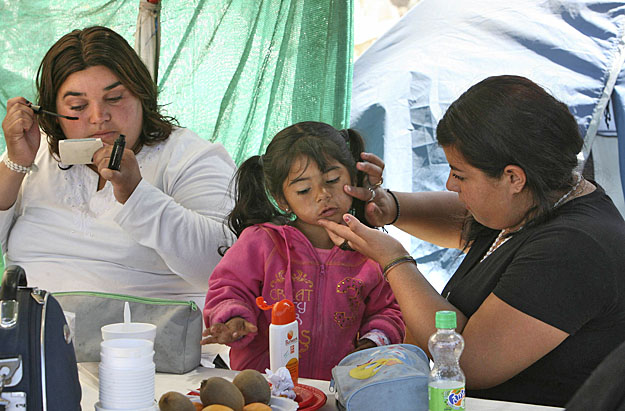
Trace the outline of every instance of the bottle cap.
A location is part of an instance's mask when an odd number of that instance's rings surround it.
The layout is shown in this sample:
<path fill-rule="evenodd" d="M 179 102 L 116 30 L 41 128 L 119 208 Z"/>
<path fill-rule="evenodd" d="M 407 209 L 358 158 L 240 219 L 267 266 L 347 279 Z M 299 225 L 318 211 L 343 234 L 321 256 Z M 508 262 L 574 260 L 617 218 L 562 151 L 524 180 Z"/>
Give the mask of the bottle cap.
<path fill-rule="evenodd" d="M 437 311 L 435 317 L 435 322 L 436 328 L 451 329 L 455 329 L 457 324 L 456 319 L 456 313 L 453 311 Z"/>
<path fill-rule="evenodd" d="M 296 320 L 295 312 L 295 308 L 293 303 L 289 299 L 284 299 L 271 305 L 269 305 L 264 301 L 263 297 L 257 297 L 256 302 L 259 308 L 266 310 L 272 309 L 272 316 L 271 323 L 275 325 L 281 325 L 288 324 Z"/>

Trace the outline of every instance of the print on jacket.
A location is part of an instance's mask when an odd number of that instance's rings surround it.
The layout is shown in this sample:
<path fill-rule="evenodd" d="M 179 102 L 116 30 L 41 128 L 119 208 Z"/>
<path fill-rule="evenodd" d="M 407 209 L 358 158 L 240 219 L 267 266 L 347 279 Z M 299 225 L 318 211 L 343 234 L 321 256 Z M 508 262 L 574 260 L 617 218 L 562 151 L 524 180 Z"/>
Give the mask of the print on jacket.
<path fill-rule="evenodd" d="M 311 301 L 311 297 L 314 287 L 313 281 L 308 279 L 308 275 L 301 270 L 296 270 L 291 276 L 292 282 L 302 284 L 302 288 L 293 287 L 297 290 L 294 296 L 294 303 L 296 310 L 296 318 L 298 322 L 300 338 L 299 352 L 303 353 L 307 351 L 310 343 L 310 330 L 303 329 L 301 315 L 306 312 L 307 304 Z M 270 282 L 271 291 L 270 295 L 276 302 L 286 298 L 284 289 L 285 275 L 285 270 L 281 270 L 275 275 L 275 279 Z"/>
<path fill-rule="evenodd" d="M 361 302 L 361 297 L 363 284 L 362 280 L 347 277 L 337 284 L 337 293 L 346 294 L 348 299 L 351 313 L 348 314 L 344 312 L 335 312 L 334 317 L 334 321 L 342 328 L 353 325 L 355 323 L 360 320 L 358 315 Z"/>

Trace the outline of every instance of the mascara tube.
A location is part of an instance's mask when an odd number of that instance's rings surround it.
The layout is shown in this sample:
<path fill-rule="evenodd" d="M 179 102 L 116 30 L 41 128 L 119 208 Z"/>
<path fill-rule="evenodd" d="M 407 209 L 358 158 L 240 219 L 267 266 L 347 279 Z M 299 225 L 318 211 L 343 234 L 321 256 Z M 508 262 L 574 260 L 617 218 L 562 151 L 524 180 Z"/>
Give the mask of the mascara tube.
<path fill-rule="evenodd" d="M 108 168 L 112 170 L 116 170 L 119 171 L 121 163 L 122 157 L 123 152 L 125 148 L 125 136 L 121 133 L 115 141 L 113 146 L 109 163 Z"/>

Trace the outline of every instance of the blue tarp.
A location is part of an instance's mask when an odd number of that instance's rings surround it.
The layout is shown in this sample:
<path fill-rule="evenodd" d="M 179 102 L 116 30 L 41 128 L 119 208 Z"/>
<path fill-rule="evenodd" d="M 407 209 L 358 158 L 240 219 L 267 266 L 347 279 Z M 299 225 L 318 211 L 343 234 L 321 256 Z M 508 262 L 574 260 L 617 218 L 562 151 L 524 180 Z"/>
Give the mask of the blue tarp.
<path fill-rule="evenodd" d="M 611 101 L 619 142 L 621 181 L 625 181 L 625 75 L 623 70 L 624 48 L 625 1 L 596 1 L 518 0 L 511 2 L 496 0 L 422 0 L 392 28 L 375 42 L 354 64 L 351 126 L 363 132 L 369 150 L 383 157 L 386 163 L 385 186 L 400 191 L 443 190 L 449 169 L 442 151 L 436 144 L 435 135 L 436 124 L 450 104 L 470 86 L 489 76 L 504 74 L 522 75 L 535 81 L 568 105 L 576 118 L 586 142 L 580 161 L 582 165 L 588 155 L 606 106 Z M 440 289 L 461 259 L 457 251 L 443 250 L 408 237 L 412 254 L 416 257 L 429 280 Z"/>

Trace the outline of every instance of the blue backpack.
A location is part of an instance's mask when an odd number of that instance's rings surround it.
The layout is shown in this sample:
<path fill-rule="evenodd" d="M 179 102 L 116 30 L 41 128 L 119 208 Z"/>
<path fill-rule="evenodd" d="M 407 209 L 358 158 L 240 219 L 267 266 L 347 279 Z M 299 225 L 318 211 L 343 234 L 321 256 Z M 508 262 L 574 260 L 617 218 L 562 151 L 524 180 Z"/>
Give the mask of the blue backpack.
<path fill-rule="evenodd" d="M 27 410 L 31 411 L 60 410 L 69 411 L 80 410 L 81 390 L 78 376 L 77 365 L 70 331 L 59 303 L 46 291 L 28 287 L 24 270 L 18 266 L 9 266 L 5 271 L 0 288 L 0 410 Z"/>

